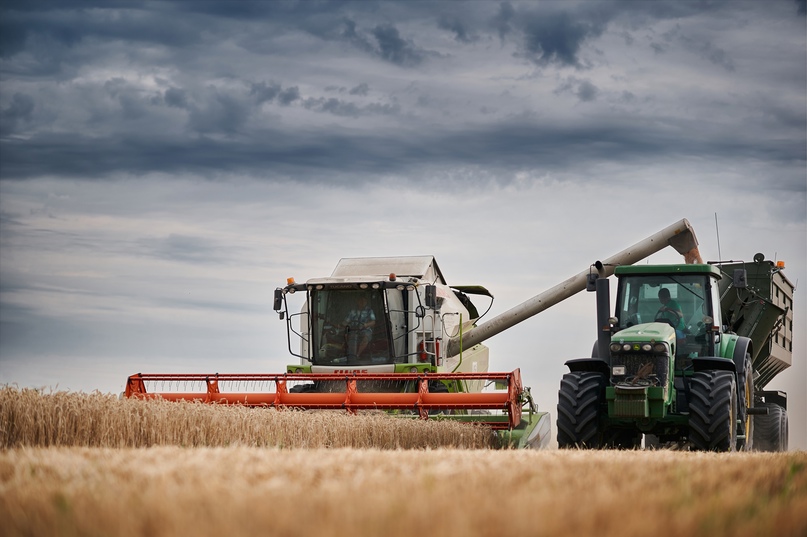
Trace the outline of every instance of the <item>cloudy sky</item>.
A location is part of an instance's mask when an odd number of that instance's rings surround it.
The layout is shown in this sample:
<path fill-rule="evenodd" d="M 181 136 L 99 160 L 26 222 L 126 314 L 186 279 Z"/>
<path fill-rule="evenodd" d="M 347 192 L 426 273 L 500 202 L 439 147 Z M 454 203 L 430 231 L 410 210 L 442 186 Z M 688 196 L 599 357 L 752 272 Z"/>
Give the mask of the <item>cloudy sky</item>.
<path fill-rule="evenodd" d="M 807 347 L 805 340 L 807 261 L 807 36 L 805 0 L 741 1 L 341 2 L 3 1 L 0 13 L 0 384 L 120 393 L 128 375 L 138 372 L 278 372 L 289 362 L 284 325 L 271 310 L 272 291 L 292 275 L 299 281 L 329 274 L 340 257 L 434 254 L 450 284 L 484 284 L 496 297 L 490 315 L 498 314 L 680 219 L 687 217 L 696 229 L 704 259 L 751 259 L 756 252 L 787 262 L 786 276 L 798 283 L 793 367 L 769 385 L 790 392 L 791 446 L 807 449 Z M 521 369 L 541 408 L 554 413 L 564 360 L 588 355 L 595 337 L 594 296 L 583 293 L 490 340 L 492 370 Z M 651 262 L 675 262 L 679 258 L 671 249 L 652 256 Z"/>

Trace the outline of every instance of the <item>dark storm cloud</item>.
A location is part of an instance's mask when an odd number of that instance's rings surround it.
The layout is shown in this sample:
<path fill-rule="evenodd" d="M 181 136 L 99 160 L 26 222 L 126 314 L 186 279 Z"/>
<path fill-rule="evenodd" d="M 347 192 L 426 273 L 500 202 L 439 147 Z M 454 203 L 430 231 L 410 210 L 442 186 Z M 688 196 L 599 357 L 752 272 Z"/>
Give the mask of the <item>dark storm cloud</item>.
<path fill-rule="evenodd" d="M 172 87 L 165 90 L 164 95 L 164 100 L 167 105 L 172 107 L 183 108 L 187 108 L 188 104 L 186 92 L 181 89 Z"/>
<path fill-rule="evenodd" d="M 362 83 L 357 86 L 349 90 L 349 95 L 355 95 L 366 96 L 369 92 L 369 85 L 366 83 Z"/>
<path fill-rule="evenodd" d="M 360 50 L 383 60 L 402 67 L 413 67 L 419 65 L 429 54 L 415 45 L 412 41 L 401 36 L 400 32 L 393 24 L 387 23 L 377 25 L 367 32 L 363 32 L 359 30 L 355 21 L 346 18 L 344 22 L 344 29 L 341 36 L 344 40 L 350 43 Z"/>
<path fill-rule="evenodd" d="M 35 107 L 34 99 L 27 95 L 16 93 L 12 97 L 10 105 L 0 112 L 0 135 L 6 135 L 15 132 L 19 123 L 29 122 L 32 117 L 32 113 Z"/>
<path fill-rule="evenodd" d="M 306 109 L 318 112 L 324 112 L 338 116 L 356 118 L 363 116 L 374 115 L 394 115 L 399 113 L 400 109 L 397 105 L 373 103 L 366 105 L 358 105 L 354 103 L 333 98 L 310 98 L 304 100 L 302 104 Z"/>
<path fill-rule="evenodd" d="M 475 35 L 474 37 L 467 28 L 465 23 L 458 17 L 453 15 L 443 14 L 438 18 L 438 27 L 452 33 L 457 41 L 465 43 L 469 43 L 478 39 Z"/>
<path fill-rule="evenodd" d="M 596 100 L 598 89 L 593 83 L 588 80 L 582 80 L 572 77 L 561 84 L 555 91 L 556 94 L 561 94 L 566 93 L 574 95 L 582 102 L 588 102 Z"/>
<path fill-rule="evenodd" d="M 548 14 L 530 14 L 523 23 L 525 51 L 527 56 L 533 61 L 541 65 L 556 63 L 569 66 L 579 66 L 578 53 L 583 42 L 590 38 L 600 36 L 605 26 L 605 21 L 582 21 L 567 12 Z"/>
<path fill-rule="evenodd" d="M 379 46 L 379 56 L 384 59 L 400 66 L 413 66 L 419 64 L 424 58 L 424 54 L 416 48 L 412 42 L 401 37 L 397 28 L 391 24 L 384 24 L 376 27 L 372 32 Z"/>
<path fill-rule="evenodd" d="M 761 140 L 750 136 L 712 139 L 711 133 L 698 133 L 695 125 L 684 122 L 669 132 L 627 123 L 609 122 L 574 127 L 543 126 L 525 122 L 510 122 L 467 128 L 461 131 L 429 131 L 414 137 L 393 132 L 360 133 L 308 130 L 296 131 L 263 129 L 252 132 L 250 136 L 221 139 L 202 137 L 177 140 L 153 136 L 92 139 L 75 136 L 43 134 L 26 141 L 7 140 L 3 166 L 4 177 L 10 179 L 54 175 L 69 177 L 102 178 L 116 173 L 143 174 L 152 172 L 175 173 L 188 172 L 204 176 L 225 173 L 246 173 L 267 178 L 292 176 L 302 180 L 329 182 L 331 177 L 351 176 L 353 182 L 361 182 L 364 174 L 406 174 L 427 166 L 454 166 L 477 165 L 512 171 L 523 169 L 558 170 L 585 163 L 606 162 L 649 162 L 684 155 L 693 158 L 764 160 L 778 162 L 805 162 L 804 137 L 791 140 Z M 325 102 L 316 104 L 336 115 L 351 114 L 352 109 Z M 204 120 L 221 130 L 221 110 Z M 585 94 L 585 82 L 577 91 Z"/>
<path fill-rule="evenodd" d="M 187 125 L 194 131 L 202 134 L 220 133 L 229 134 L 236 134 L 241 132 L 250 114 L 252 103 L 226 93 L 221 93 L 206 101 L 203 107 L 192 107 Z"/>
<path fill-rule="evenodd" d="M 577 162 L 685 155 L 720 158 L 762 156 L 803 162 L 804 111 L 760 97 L 753 106 L 770 132 L 793 128 L 794 137 L 760 134 L 753 144 L 741 130 L 731 128 L 700 137 L 675 119 L 644 117 L 640 106 L 653 99 L 628 83 L 610 90 L 602 79 L 569 77 L 570 72 L 588 68 L 591 45 L 617 20 L 622 41 L 630 47 L 656 46 L 668 52 L 684 50 L 730 72 L 737 71 L 737 61 L 715 35 L 676 28 L 664 35 L 633 36 L 632 32 L 651 21 L 723 16 L 735 6 L 730 2 L 502 2 L 388 3 L 366 2 L 4 2 L 2 10 L 3 85 L 12 89 L 2 94 L 2 179 L 17 179 L 53 175 L 100 178 L 109 174 L 249 172 L 261 177 L 300 174 L 327 169 L 337 173 L 404 173 L 420 165 L 461 166 L 468 162 L 517 169 L 528 166 L 557 167 Z M 492 112 L 503 105 L 488 103 L 488 96 L 456 104 L 454 81 L 445 79 L 443 95 L 402 87 L 374 77 L 379 65 L 424 79 L 439 76 L 439 62 L 466 52 L 471 63 L 476 46 L 499 38 L 504 62 L 515 52 L 539 72 L 555 73 L 555 95 L 593 112 L 584 124 L 569 126 L 553 121 L 520 119 L 521 111 Z M 356 71 L 323 73 L 320 64 L 305 72 L 306 60 L 319 58 L 338 47 L 332 58 L 345 59 Z M 613 104 L 630 107 L 641 128 L 625 126 L 620 112 L 595 108 Z M 435 35 L 453 47 L 448 55 L 430 51 Z M 66 79 L 70 73 L 96 66 L 102 76 Z M 796 65 L 787 85 L 803 85 L 804 65 Z M 26 86 L 32 72 L 42 76 L 38 94 Z M 470 110 L 483 110 L 486 124 L 463 118 Z M 264 61 L 280 57 L 286 71 L 264 66 Z M 154 70 L 160 72 L 148 86 L 138 78 L 149 78 Z M 331 118 L 327 127 L 313 115 Z M 52 105 L 45 95 L 63 97 Z M 602 50 L 604 61 L 619 61 Z M 795 14 L 804 5 L 788 3 Z M 742 4 L 753 18 L 753 4 Z M 244 43 L 257 44 L 245 54 Z M 326 95 L 339 90 L 339 99 Z"/>

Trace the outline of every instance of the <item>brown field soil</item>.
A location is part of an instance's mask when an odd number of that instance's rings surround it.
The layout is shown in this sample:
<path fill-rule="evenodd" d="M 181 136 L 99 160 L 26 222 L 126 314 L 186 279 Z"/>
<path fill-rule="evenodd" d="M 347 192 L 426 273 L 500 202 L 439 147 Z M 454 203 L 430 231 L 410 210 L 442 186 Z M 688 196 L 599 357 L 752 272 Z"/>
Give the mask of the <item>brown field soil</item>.
<path fill-rule="evenodd" d="M 239 447 L 224 448 L 23 448 L 0 451 L 0 518 L 4 535 L 125 536 L 230 535 L 335 536 L 387 536 L 449 535 L 472 536 L 528 535 L 570 535 L 807 536 L 807 452 L 724 454 L 659 451 L 627 452 L 454 450 L 298 449 Z"/>

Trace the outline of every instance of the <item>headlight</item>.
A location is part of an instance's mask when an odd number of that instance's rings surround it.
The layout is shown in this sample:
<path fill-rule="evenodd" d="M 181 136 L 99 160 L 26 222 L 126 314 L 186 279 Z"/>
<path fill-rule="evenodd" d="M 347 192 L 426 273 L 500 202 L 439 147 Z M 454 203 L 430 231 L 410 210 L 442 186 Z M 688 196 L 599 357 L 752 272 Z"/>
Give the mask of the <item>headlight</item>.
<path fill-rule="evenodd" d="M 656 343 L 653 348 L 654 352 L 659 353 L 665 353 L 668 351 L 667 350 L 666 346 L 662 343 Z"/>
<path fill-rule="evenodd" d="M 612 374 L 615 376 L 624 376 L 626 373 L 626 368 L 623 364 L 622 366 L 614 366 L 612 369 Z"/>
<path fill-rule="evenodd" d="M 615 353 L 620 351 L 621 349 L 621 347 L 619 343 L 612 343 L 610 346 L 610 351 Z"/>
<path fill-rule="evenodd" d="M 646 352 L 650 352 L 652 349 L 652 347 L 650 343 L 646 343 L 641 346 L 642 351 Z"/>
<path fill-rule="evenodd" d="M 626 343 L 622 345 L 622 350 L 626 352 L 632 351 L 631 350 L 631 344 L 627 343 Z"/>

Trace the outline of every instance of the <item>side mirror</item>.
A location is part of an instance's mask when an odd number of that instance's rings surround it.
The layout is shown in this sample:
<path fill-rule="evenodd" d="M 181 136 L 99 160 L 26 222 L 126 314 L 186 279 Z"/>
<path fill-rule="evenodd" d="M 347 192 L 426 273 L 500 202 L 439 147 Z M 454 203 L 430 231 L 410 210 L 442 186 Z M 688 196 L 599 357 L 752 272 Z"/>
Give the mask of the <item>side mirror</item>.
<path fill-rule="evenodd" d="M 283 294 L 282 289 L 278 288 L 274 292 L 274 304 L 273 309 L 278 312 L 282 309 Z"/>
<path fill-rule="evenodd" d="M 437 291 L 435 285 L 427 285 L 425 288 L 425 299 L 426 307 L 433 309 L 435 309 L 437 305 Z"/>
<path fill-rule="evenodd" d="M 592 292 L 596 291 L 596 282 L 600 276 L 596 273 L 588 273 L 586 281 L 586 292 Z"/>
<path fill-rule="evenodd" d="M 744 269 L 735 269 L 733 276 L 733 284 L 735 288 L 747 288 L 747 271 Z"/>

